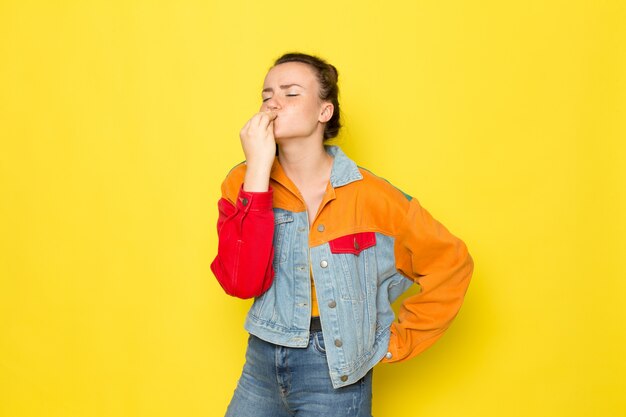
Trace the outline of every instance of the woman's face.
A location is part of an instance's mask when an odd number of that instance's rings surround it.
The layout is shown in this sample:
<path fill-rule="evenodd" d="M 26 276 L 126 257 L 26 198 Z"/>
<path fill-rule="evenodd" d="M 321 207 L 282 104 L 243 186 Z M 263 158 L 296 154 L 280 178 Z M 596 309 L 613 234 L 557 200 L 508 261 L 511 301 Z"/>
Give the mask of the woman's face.
<path fill-rule="evenodd" d="M 316 134 L 323 136 L 324 124 L 332 115 L 332 104 L 319 100 L 319 85 L 313 69 L 306 64 L 298 62 L 288 62 L 272 67 L 265 77 L 262 94 L 263 102 L 261 106 L 261 111 L 273 110 L 278 114 L 274 122 L 274 138 L 280 139 L 312 136 Z"/>

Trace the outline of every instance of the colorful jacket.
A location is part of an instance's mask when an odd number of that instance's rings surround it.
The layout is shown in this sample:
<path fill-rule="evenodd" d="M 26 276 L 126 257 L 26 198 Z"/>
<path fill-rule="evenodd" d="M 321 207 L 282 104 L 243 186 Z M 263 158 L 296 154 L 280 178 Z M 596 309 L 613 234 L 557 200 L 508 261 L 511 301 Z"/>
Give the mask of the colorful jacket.
<path fill-rule="evenodd" d="M 465 244 L 438 222 L 413 198 L 401 192 L 386 181 L 359 167 L 337 147 L 329 146 L 326 151 L 334 157 L 329 184 L 314 222 L 310 226 L 305 203 L 298 190 L 285 174 L 277 160 L 272 167 L 269 191 L 260 193 L 245 192 L 242 187 L 246 164 L 239 164 L 229 173 L 222 186 L 222 197 L 219 202 L 218 254 L 210 267 L 227 294 L 243 298 L 256 297 L 244 323 L 247 331 L 268 342 L 289 347 L 307 347 L 311 312 L 310 267 L 315 285 L 330 374 L 335 389 L 359 381 L 377 362 L 397 362 L 413 357 L 434 343 L 449 326 L 461 306 L 473 269 L 473 263 Z M 403 300 L 397 320 L 390 304 L 414 283 L 420 284 L 420 292 Z"/>

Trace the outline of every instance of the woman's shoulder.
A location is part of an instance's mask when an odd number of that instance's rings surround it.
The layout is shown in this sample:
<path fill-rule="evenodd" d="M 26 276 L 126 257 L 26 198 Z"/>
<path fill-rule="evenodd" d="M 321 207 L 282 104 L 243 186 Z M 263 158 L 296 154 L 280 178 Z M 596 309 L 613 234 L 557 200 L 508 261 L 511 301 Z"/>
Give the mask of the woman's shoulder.
<path fill-rule="evenodd" d="M 229 172 L 228 172 L 226 176 L 225 181 L 231 179 L 241 178 L 245 175 L 246 167 L 246 161 L 242 161 L 231 168 Z"/>
<path fill-rule="evenodd" d="M 405 201 L 410 201 L 414 198 L 406 193 L 386 179 L 361 166 L 357 166 L 364 179 L 360 185 L 364 188 L 380 198 L 382 196 L 393 198 L 398 198 Z"/>
<path fill-rule="evenodd" d="M 358 228 L 363 230 L 376 231 L 389 236 L 396 236 L 402 231 L 412 204 L 414 204 L 412 197 L 395 186 L 385 178 L 375 174 L 368 169 L 358 166 L 361 178 L 348 184 L 344 187 L 336 188 L 336 196 L 339 209 L 352 210 L 356 212 Z"/>

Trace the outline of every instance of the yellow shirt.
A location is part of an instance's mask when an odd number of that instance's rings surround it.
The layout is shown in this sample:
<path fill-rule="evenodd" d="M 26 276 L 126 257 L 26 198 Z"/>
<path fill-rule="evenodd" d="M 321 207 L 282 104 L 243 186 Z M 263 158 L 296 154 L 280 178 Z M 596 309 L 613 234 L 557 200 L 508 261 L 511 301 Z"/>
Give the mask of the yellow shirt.
<path fill-rule="evenodd" d="M 310 269 L 311 292 L 311 316 L 314 317 L 319 316 L 319 312 L 315 287 L 312 274 L 312 270 Z"/>

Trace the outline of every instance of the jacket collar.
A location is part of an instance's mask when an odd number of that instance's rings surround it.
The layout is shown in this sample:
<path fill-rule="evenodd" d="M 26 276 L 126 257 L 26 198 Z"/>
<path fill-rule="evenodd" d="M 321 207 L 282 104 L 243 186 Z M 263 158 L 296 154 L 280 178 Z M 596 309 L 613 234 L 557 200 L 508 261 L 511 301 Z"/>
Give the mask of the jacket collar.
<path fill-rule="evenodd" d="M 337 146 L 325 146 L 326 150 L 334 159 L 331 171 L 330 182 L 334 188 L 346 185 L 352 182 L 363 179 L 363 177 L 355 162 L 348 158 L 344 152 Z"/>

